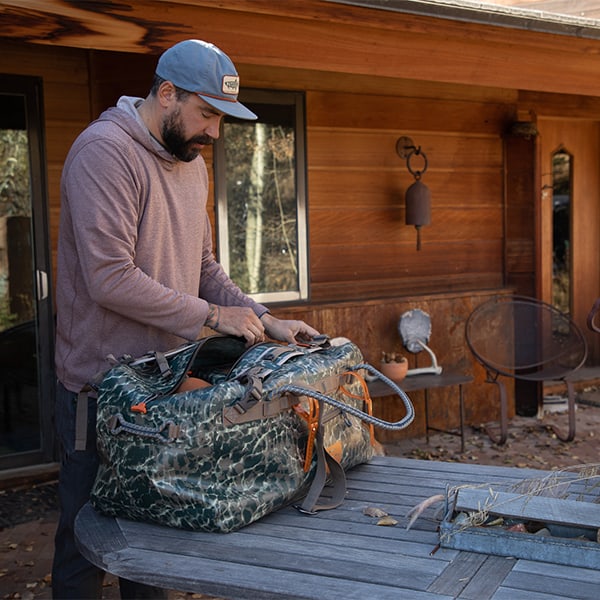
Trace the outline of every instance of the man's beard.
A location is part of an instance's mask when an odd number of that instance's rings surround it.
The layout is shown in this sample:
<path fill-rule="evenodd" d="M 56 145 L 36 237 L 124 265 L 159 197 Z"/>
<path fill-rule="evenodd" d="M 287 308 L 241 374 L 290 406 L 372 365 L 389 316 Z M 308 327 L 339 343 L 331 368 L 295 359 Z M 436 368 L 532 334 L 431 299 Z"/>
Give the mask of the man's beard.
<path fill-rule="evenodd" d="M 210 136 L 205 134 L 187 139 L 184 137 L 183 128 L 180 121 L 180 111 L 178 109 L 163 121 L 161 134 L 164 145 L 171 153 L 175 157 L 184 162 L 189 162 L 195 159 L 200 153 L 200 149 L 195 146 L 196 144 L 209 145 L 213 143 L 214 139 Z"/>

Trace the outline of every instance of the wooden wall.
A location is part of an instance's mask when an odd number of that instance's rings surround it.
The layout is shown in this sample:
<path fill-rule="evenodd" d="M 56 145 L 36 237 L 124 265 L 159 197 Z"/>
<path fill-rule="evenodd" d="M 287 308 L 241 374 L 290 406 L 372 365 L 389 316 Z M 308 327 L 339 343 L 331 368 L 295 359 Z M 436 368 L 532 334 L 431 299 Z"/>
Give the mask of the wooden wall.
<path fill-rule="evenodd" d="M 56 243 L 58 232 L 60 201 L 60 177 L 63 163 L 72 142 L 78 134 L 91 118 L 89 84 L 88 57 L 86 51 L 59 47 L 50 49 L 44 47 L 4 41 L 0 41 L 0 72 L 7 74 L 16 74 L 41 77 L 43 81 L 45 133 L 48 183 L 49 213 L 51 231 L 52 263 L 56 265 Z"/>
<path fill-rule="evenodd" d="M 312 301 L 331 301 L 388 297 L 435 292 L 500 287 L 503 283 L 503 144 L 501 133 L 511 114 L 511 106 L 487 102 L 384 96 L 372 94 L 348 94 L 338 90 L 334 92 L 308 92 L 307 99 L 311 274 Z M 395 150 L 396 142 L 401 135 L 408 135 L 427 156 L 428 168 L 421 181 L 429 187 L 432 197 L 432 223 L 422 229 L 422 251 L 416 251 L 416 233 L 414 227 L 405 225 L 404 193 L 415 180 Z M 410 164 L 418 169 L 424 165 L 417 156 Z"/>
<path fill-rule="evenodd" d="M 496 388 L 484 383 L 484 371 L 474 362 L 464 341 L 464 325 L 470 311 L 489 296 L 507 291 L 506 274 L 524 264 L 524 282 L 531 285 L 534 245 L 528 229 L 517 229 L 513 252 L 506 255 L 506 129 L 517 116 L 518 92 L 487 87 L 423 82 L 361 75 L 330 75 L 308 70 L 261 67 L 240 63 L 243 86 L 301 90 L 306 93 L 310 281 L 311 297 L 309 304 L 274 308 L 275 315 L 305 319 L 330 336 L 346 336 L 357 342 L 370 362 L 377 363 L 382 350 L 403 352 L 396 325 L 403 311 L 418 307 L 431 314 L 433 330 L 431 344 L 442 366 L 474 375 L 476 381 L 465 389 L 467 421 L 474 424 L 497 418 Z M 155 61 L 153 56 L 37 46 L 0 41 L 0 71 L 43 76 L 45 109 L 52 247 L 55 252 L 58 228 L 60 170 L 69 147 L 81 129 L 122 94 L 146 95 Z M 432 192 L 432 224 L 422 229 L 423 249 L 417 252 L 415 228 L 405 225 L 403 195 L 413 179 L 395 149 L 397 138 L 409 135 L 428 157 L 428 168 L 422 179 Z M 433 399 L 433 422 L 439 426 L 456 426 L 457 413 L 453 391 L 438 391 Z M 424 434 L 421 394 L 414 395 L 418 415 L 413 426 L 398 436 Z M 393 419 L 394 401 L 377 400 L 377 411 Z M 409 355 L 412 367 L 425 358 Z M 211 173 L 212 155 L 205 155 Z"/>
<path fill-rule="evenodd" d="M 465 341 L 465 325 L 469 315 L 475 307 L 493 297 L 506 294 L 507 290 L 492 289 L 459 293 L 412 295 L 390 299 L 321 304 L 309 307 L 297 307 L 276 310 L 280 316 L 292 318 L 304 318 L 320 330 L 334 336 L 349 337 L 360 347 L 367 361 L 377 367 L 382 351 L 401 353 L 409 360 L 409 368 L 429 366 L 431 361 L 425 353 L 411 354 L 404 348 L 397 328 L 400 317 L 406 311 L 418 308 L 430 314 L 432 327 L 429 345 L 435 353 L 439 365 L 446 370 L 453 370 L 473 376 L 474 381 L 464 387 L 465 422 L 477 425 L 499 418 L 499 406 L 496 386 L 485 382 L 486 377 L 484 368 L 474 361 Z M 459 422 L 457 387 L 430 391 L 430 425 L 440 428 L 457 427 Z M 378 431 L 378 439 L 385 441 L 425 435 L 424 402 L 423 392 L 413 392 L 410 396 L 415 406 L 416 418 L 407 429 L 397 432 Z M 391 396 L 374 400 L 374 410 L 377 415 L 395 422 L 404 414 L 400 399 Z M 507 380 L 510 416 L 514 414 L 513 384 Z"/>

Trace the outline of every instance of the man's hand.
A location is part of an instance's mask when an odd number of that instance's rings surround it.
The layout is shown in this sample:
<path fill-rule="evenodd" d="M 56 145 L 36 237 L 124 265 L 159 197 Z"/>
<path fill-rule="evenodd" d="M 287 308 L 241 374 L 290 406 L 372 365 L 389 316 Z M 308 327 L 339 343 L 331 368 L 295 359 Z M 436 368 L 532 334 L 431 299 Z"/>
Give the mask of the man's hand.
<path fill-rule="evenodd" d="M 241 307 L 221 306 L 209 304 L 209 310 L 205 325 L 220 333 L 232 335 L 245 338 L 248 346 L 258 343 L 265 340 L 265 334 L 273 339 L 288 343 L 307 342 L 320 333 L 301 320 L 280 320 L 266 312 L 260 319 L 250 308 Z"/>
<path fill-rule="evenodd" d="M 256 314 L 248 307 L 220 306 L 209 303 L 209 310 L 205 325 L 220 333 L 232 335 L 245 338 L 249 346 L 265 340 L 265 328 L 263 324 Z"/>
<path fill-rule="evenodd" d="M 267 334 L 272 338 L 284 342 L 293 343 L 305 341 L 308 342 L 314 337 L 319 335 L 319 332 L 304 322 L 299 320 L 280 320 L 267 313 L 261 316 L 261 320 Z"/>

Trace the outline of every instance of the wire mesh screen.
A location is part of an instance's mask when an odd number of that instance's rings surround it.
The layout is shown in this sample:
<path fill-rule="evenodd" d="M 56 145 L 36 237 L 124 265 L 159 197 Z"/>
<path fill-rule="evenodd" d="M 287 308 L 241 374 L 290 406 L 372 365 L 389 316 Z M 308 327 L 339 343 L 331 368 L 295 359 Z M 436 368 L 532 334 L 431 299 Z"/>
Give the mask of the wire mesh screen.
<path fill-rule="evenodd" d="M 532 298 L 513 296 L 493 299 L 481 305 L 473 311 L 467 322 L 466 331 L 467 342 L 474 355 L 488 370 L 521 379 L 538 380 L 561 379 L 582 366 L 586 359 L 587 349 L 585 339 L 577 326 L 569 317 L 552 306 Z"/>

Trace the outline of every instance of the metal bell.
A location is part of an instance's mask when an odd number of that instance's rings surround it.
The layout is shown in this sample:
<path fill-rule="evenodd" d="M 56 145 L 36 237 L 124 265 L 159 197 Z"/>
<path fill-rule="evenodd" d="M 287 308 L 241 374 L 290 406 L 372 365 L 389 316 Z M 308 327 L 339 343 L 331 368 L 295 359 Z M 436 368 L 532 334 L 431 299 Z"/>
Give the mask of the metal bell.
<path fill-rule="evenodd" d="M 420 228 L 425 225 L 429 225 L 431 221 L 431 192 L 427 186 L 418 179 L 406 190 L 405 197 L 405 221 L 407 225 L 414 225 L 417 231 L 417 250 L 421 250 Z"/>

